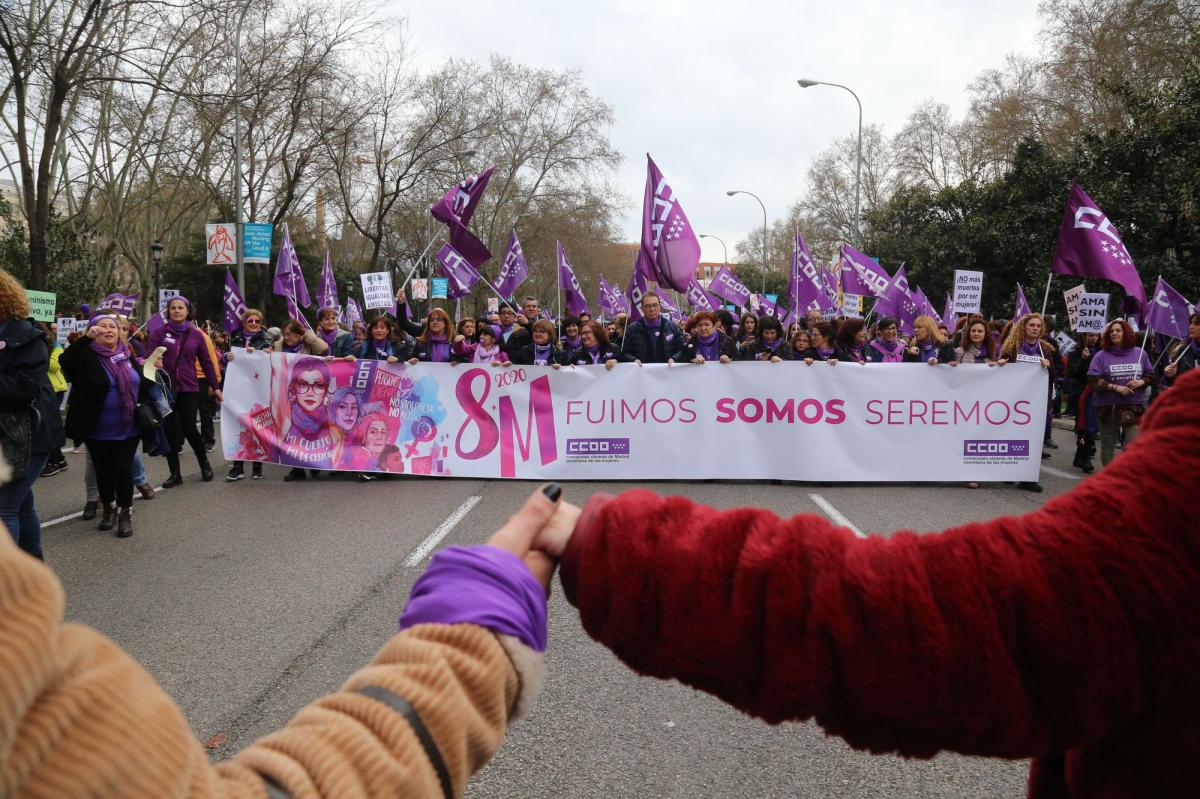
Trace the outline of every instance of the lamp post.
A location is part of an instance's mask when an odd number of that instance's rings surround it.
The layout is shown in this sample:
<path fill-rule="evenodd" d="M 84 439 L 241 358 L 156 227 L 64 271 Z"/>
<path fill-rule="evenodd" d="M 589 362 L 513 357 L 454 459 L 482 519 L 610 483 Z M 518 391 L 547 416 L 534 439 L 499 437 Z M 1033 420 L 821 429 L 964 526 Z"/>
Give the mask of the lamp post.
<path fill-rule="evenodd" d="M 738 194 L 744 194 L 750 196 L 756 200 L 762 209 L 763 217 L 763 255 L 764 259 L 760 294 L 765 295 L 765 278 L 768 266 L 768 242 L 769 244 L 767 214 L 765 206 L 760 198 L 751 192 L 742 190 L 731 190 L 726 192 L 727 196 L 731 197 Z"/>
<path fill-rule="evenodd" d="M 153 265 L 154 275 L 154 290 L 155 290 L 153 302 L 157 304 L 161 289 L 160 282 L 160 268 L 164 247 L 160 241 L 154 240 L 150 245 L 150 251 Z"/>
<path fill-rule="evenodd" d="M 245 18 L 250 8 L 250 3 L 246 2 L 239 17 L 236 30 L 234 47 L 235 53 L 235 84 L 234 88 L 235 102 L 235 132 L 234 136 L 235 166 L 233 178 L 235 193 L 235 219 L 237 279 L 238 288 L 243 298 L 246 296 L 245 280 L 244 241 L 243 199 L 241 182 L 243 161 L 241 123 L 242 86 L 241 81 L 241 62 L 242 31 Z"/>
<path fill-rule="evenodd" d="M 830 86 L 844 89 L 854 97 L 858 106 L 858 132 L 855 189 L 855 200 L 853 226 L 856 247 L 862 245 L 859 228 L 860 210 L 860 197 L 862 154 L 862 106 L 861 101 L 855 92 L 845 85 L 808 79 L 800 79 L 796 82 L 802 88 L 807 88 L 818 85 Z"/>
<path fill-rule="evenodd" d="M 714 235 L 708 234 L 699 234 L 700 238 L 709 238 L 714 239 L 720 243 L 723 249 L 723 263 L 728 267 L 728 256 L 727 247 L 724 241 L 720 238 Z"/>

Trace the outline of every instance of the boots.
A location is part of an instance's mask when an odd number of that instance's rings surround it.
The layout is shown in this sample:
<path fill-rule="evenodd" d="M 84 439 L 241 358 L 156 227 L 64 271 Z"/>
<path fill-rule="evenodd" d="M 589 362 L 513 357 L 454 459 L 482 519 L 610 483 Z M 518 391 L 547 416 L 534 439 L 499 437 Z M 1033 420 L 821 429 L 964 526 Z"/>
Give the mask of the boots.
<path fill-rule="evenodd" d="M 163 484 L 164 489 L 172 488 L 181 485 L 183 482 L 180 471 L 180 462 L 178 454 L 172 453 L 166 456 L 170 474 L 168 478 Z"/>
<path fill-rule="evenodd" d="M 85 507 L 81 515 L 82 520 L 91 520 L 96 517 L 98 509 L 98 501 L 85 501 Z"/>
<path fill-rule="evenodd" d="M 1094 466 L 1092 458 L 1095 453 L 1095 433 L 1085 433 L 1079 440 L 1077 446 L 1073 465 L 1085 473 L 1091 474 L 1094 470 Z"/>
<path fill-rule="evenodd" d="M 128 507 L 121 507 L 119 511 L 116 536 L 120 538 L 126 538 L 132 536 L 133 532 L 131 517 L 132 509 Z"/>
<path fill-rule="evenodd" d="M 207 458 L 204 454 L 198 454 L 198 460 L 200 468 L 201 478 L 203 482 L 211 482 L 214 478 L 214 472 Z"/>
<path fill-rule="evenodd" d="M 98 530 L 105 531 L 111 530 L 114 526 L 116 521 L 116 510 L 113 503 L 102 503 L 103 516 L 98 526 Z"/>

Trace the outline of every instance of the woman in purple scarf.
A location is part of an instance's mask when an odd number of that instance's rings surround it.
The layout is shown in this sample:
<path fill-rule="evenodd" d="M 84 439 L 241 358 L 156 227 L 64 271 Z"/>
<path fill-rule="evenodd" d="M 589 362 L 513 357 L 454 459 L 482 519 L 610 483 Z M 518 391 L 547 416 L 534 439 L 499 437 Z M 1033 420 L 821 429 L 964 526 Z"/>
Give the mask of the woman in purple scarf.
<path fill-rule="evenodd" d="M 1100 452 L 1102 465 L 1107 466 L 1114 457 L 1118 430 L 1124 430 L 1124 439 L 1126 448 L 1137 437 L 1140 420 L 1149 400 L 1148 388 L 1154 383 L 1154 370 L 1149 358 L 1141 347 L 1136 346 L 1136 337 L 1128 323 L 1121 318 L 1110 323 L 1101 337 L 1101 350 L 1093 358 L 1087 372 L 1089 384 L 1093 389 L 1095 406 L 1100 428 Z"/>
<path fill-rule="evenodd" d="M 566 362 L 566 355 L 561 349 L 554 345 L 553 339 L 555 334 L 554 324 L 548 320 L 540 319 L 533 324 L 531 331 L 532 339 L 530 343 L 522 347 L 512 354 L 511 363 L 519 365 L 537 365 L 558 368 Z"/>
<path fill-rule="evenodd" d="M 811 348 L 803 354 L 805 363 L 810 366 L 819 361 L 827 363 L 831 366 L 836 366 L 841 356 L 836 344 L 836 328 L 832 322 L 822 321 L 810 329 Z"/>
<path fill-rule="evenodd" d="M 1054 376 L 1054 348 L 1042 338 L 1045 332 L 1045 325 L 1040 313 L 1029 313 L 1012 324 L 996 364 L 1001 366 L 1010 361 L 1021 361 L 1040 365 L 1047 373 L 1047 411 L 1044 429 L 1044 440 L 1049 440 L 1053 413 L 1049 410 Z M 1040 482 L 1021 482 L 1018 487 L 1037 493 L 1043 491 Z M 1043 448 L 1043 459 L 1049 458 L 1050 454 Z"/>
<path fill-rule="evenodd" d="M 355 343 L 354 335 L 350 332 L 342 329 L 338 323 L 338 311 L 334 308 L 322 308 L 318 313 L 316 334 L 328 347 L 327 354 L 331 357 L 352 360 Z"/>
<path fill-rule="evenodd" d="M 844 319 L 838 327 L 835 337 L 835 344 L 839 354 L 839 360 L 851 361 L 860 364 L 867 363 L 866 346 L 867 335 L 864 321 L 860 319 Z"/>
<path fill-rule="evenodd" d="M 718 330 L 716 314 L 711 311 L 703 310 L 695 312 L 688 321 L 685 328 L 690 337 L 684 348 L 682 359 L 699 365 L 709 361 L 717 361 L 721 363 L 729 363 L 737 358 L 737 347 L 731 338 Z"/>
<path fill-rule="evenodd" d="M 1163 373 L 1169 386 L 1177 380 L 1179 376 L 1195 368 L 1200 362 L 1200 311 L 1191 315 L 1189 319 L 1189 336 L 1186 341 L 1180 342 L 1171 348 L 1168 354 L 1170 361 L 1164 369 Z"/>
<path fill-rule="evenodd" d="M 899 363 L 903 361 L 905 346 L 899 338 L 897 320 L 892 317 L 882 317 L 877 326 L 877 337 L 869 342 L 864 349 L 867 361 L 871 363 Z"/>
<path fill-rule="evenodd" d="M 135 407 L 139 401 L 148 401 L 148 381 L 143 381 L 121 340 L 117 317 L 107 314 L 92 317 L 88 330 L 63 352 L 59 362 L 72 385 L 66 420 L 67 436 L 85 441 L 95 470 L 103 514 L 99 530 L 109 530 L 116 526 L 118 537 L 129 537 L 133 532 L 131 517 L 134 482 L 133 477 L 134 459 L 140 437 L 135 421 Z"/>
<path fill-rule="evenodd" d="M 425 326 L 416 340 L 415 350 L 407 363 L 414 364 L 419 362 L 442 363 L 459 363 L 459 357 L 452 350 L 452 344 L 449 334 L 453 327 L 453 323 L 447 312 L 439 308 L 434 308 L 428 312 Z"/>
<path fill-rule="evenodd" d="M 784 340 L 782 326 L 778 320 L 770 316 L 765 316 L 757 322 L 758 337 L 744 351 L 743 359 L 750 360 L 777 363 L 783 360 L 793 360 L 793 351 L 791 345 Z"/>

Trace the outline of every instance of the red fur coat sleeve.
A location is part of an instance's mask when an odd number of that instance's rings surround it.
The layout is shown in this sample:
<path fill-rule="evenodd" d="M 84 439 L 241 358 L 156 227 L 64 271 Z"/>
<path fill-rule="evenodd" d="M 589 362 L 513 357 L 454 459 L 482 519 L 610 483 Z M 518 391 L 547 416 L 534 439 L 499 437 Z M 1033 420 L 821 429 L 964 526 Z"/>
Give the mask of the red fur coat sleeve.
<path fill-rule="evenodd" d="M 682 498 L 661 498 L 645 489 L 591 499 L 563 558 L 563 584 L 587 631 L 640 673 L 680 679 L 770 722 L 814 718 L 856 747 L 927 757 L 943 749 L 994 756 L 1026 757 L 1061 751 L 1123 728 L 1143 714 L 1160 708 L 1192 682 L 1200 653 L 1200 547 L 1196 518 L 1200 447 L 1200 373 L 1166 393 L 1145 417 L 1140 438 L 1107 468 L 1035 512 L 923 535 L 907 532 L 861 539 L 813 514 L 784 519 L 754 508 L 718 511 Z"/>

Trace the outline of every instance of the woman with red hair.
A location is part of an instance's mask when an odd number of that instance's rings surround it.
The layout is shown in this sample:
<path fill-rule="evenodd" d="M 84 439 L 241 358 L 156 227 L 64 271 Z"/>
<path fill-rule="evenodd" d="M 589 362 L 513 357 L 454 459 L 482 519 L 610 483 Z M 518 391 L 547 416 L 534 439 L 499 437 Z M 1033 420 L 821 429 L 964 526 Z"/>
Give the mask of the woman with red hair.
<path fill-rule="evenodd" d="M 1148 389 L 1154 381 L 1154 371 L 1148 355 L 1136 344 L 1136 337 L 1130 325 L 1121 318 L 1108 324 L 1100 340 L 1101 351 L 1094 356 L 1087 372 L 1089 384 L 1094 390 L 1094 401 L 1100 429 L 1100 452 L 1102 465 L 1107 466 L 1114 457 L 1118 430 L 1124 430 L 1126 447 L 1137 437 L 1139 424 L 1149 400 Z"/>

